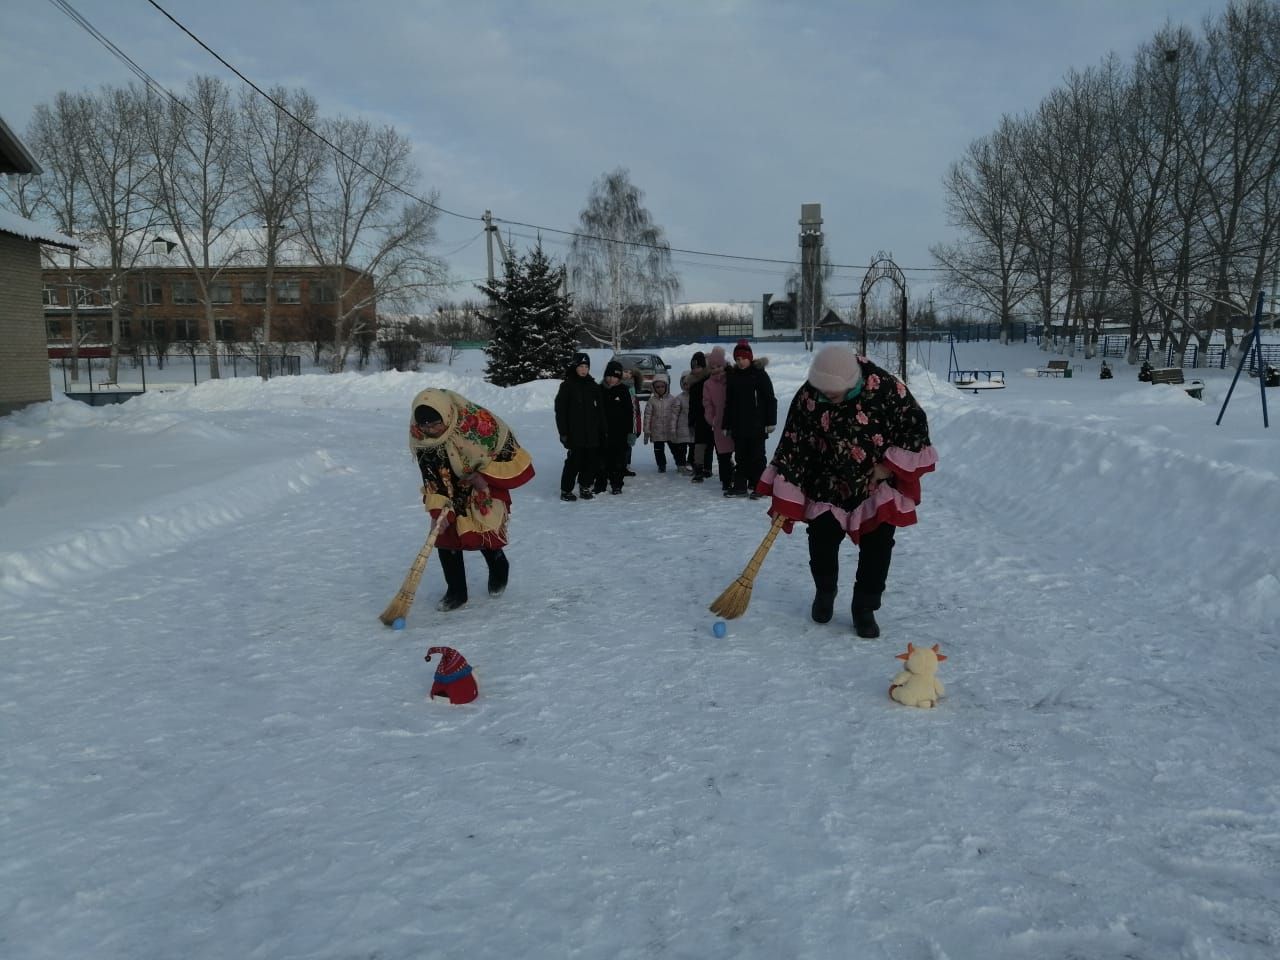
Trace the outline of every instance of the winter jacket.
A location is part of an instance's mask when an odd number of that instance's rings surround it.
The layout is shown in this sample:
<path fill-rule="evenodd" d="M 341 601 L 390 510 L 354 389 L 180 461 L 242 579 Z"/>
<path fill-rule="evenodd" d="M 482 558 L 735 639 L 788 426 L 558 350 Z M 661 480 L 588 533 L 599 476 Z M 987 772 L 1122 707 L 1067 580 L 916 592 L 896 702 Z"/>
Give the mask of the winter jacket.
<path fill-rule="evenodd" d="M 716 454 L 730 453 L 734 451 L 733 437 L 724 428 L 723 419 L 725 411 L 727 388 L 727 374 L 723 372 L 709 377 L 704 381 L 702 399 L 705 418 L 712 429 Z"/>
<path fill-rule="evenodd" d="M 668 394 L 660 396 L 655 388 L 645 407 L 643 418 L 643 432 L 650 440 L 658 442 L 677 442 L 678 423 L 682 409 L 682 405 L 679 399 Z"/>
<path fill-rule="evenodd" d="M 703 403 L 704 386 L 710 372 L 704 367 L 690 370 L 687 374 L 689 399 L 688 404 L 688 423 L 695 443 L 712 443 L 711 429 L 706 419 Z"/>
<path fill-rule="evenodd" d="M 562 382 L 555 399 L 555 414 L 557 431 L 564 445 L 570 449 L 599 449 L 603 444 L 605 425 L 603 407 L 603 389 L 590 375 L 581 378 L 572 369 Z"/>
<path fill-rule="evenodd" d="M 618 383 L 611 387 L 601 387 L 601 397 L 605 428 L 605 446 L 611 448 L 627 445 L 628 436 L 634 436 L 635 418 L 632 393 L 624 383 Z"/>
<path fill-rule="evenodd" d="M 677 407 L 674 443 L 693 443 L 693 432 L 689 420 L 689 410 L 691 397 L 687 389 L 688 381 L 688 374 L 681 377 L 681 392 L 674 397 Z"/>
<path fill-rule="evenodd" d="M 768 362 L 768 358 L 757 358 L 745 369 L 731 368 L 726 371 L 726 396 L 722 427 L 739 443 L 762 440 L 766 435 L 767 429 L 777 424 L 777 402 L 771 380 L 764 368 Z"/>

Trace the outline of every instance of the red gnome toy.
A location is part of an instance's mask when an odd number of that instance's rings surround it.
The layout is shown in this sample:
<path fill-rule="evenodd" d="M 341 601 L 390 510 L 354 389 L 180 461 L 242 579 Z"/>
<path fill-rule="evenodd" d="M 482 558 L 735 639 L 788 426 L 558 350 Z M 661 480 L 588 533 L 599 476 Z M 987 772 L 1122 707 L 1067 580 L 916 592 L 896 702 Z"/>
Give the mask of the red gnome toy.
<path fill-rule="evenodd" d="M 445 697 L 454 705 L 469 703 L 477 698 L 478 690 L 476 681 L 472 674 L 472 668 L 461 654 L 457 650 L 447 647 L 430 647 L 424 659 L 429 663 L 433 654 L 440 654 L 441 658 L 435 673 L 430 693 L 430 698 Z"/>

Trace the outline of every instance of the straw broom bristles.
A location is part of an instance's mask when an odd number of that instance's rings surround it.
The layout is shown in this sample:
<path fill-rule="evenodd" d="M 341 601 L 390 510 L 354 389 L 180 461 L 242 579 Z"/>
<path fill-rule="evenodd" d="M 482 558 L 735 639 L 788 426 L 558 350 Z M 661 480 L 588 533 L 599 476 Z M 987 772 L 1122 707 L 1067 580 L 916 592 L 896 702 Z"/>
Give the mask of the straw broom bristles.
<path fill-rule="evenodd" d="M 384 624 L 390 626 L 399 618 L 407 618 L 428 559 L 438 535 L 447 523 L 448 511 L 441 511 L 440 516 L 432 527 L 424 544 L 414 561 L 398 592 L 379 618 Z"/>
<path fill-rule="evenodd" d="M 745 613 L 750 601 L 754 579 L 766 555 L 786 522 L 786 518 L 782 516 L 775 516 L 769 530 L 742 573 L 709 607 L 712 612 L 726 619 L 736 619 Z"/>

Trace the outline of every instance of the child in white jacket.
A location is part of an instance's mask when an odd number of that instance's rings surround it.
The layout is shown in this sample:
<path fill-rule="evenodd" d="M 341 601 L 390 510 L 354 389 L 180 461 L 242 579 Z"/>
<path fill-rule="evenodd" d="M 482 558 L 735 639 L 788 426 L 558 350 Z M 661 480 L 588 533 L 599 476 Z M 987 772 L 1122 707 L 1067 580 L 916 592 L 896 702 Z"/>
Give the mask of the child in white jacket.
<path fill-rule="evenodd" d="M 678 472 L 682 473 L 685 465 L 685 446 L 677 441 L 678 422 L 682 419 L 683 404 L 669 393 L 669 380 L 661 373 L 653 381 L 651 395 L 646 405 L 643 417 L 643 436 L 645 445 L 652 441 L 658 472 L 665 473 L 667 468 L 666 446 L 670 444 Z"/>

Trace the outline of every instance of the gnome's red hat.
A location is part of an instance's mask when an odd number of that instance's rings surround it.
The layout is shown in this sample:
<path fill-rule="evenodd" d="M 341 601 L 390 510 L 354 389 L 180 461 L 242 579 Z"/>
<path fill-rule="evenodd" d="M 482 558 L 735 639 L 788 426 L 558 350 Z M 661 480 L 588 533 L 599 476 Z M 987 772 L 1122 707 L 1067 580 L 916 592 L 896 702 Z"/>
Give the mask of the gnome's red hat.
<path fill-rule="evenodd" d="M 477 698 L 478 692 L 476 681 L 472 674 L 472 668 L 458 651 L 449 647 L 430 647 L 424 659 L 429 663 L 433 654 L 439 654 L 441 657 L 434 676 L 430 694 L 433 699 L 438 696 L 448 698 L 452 705 L 469 703 Z"/>

